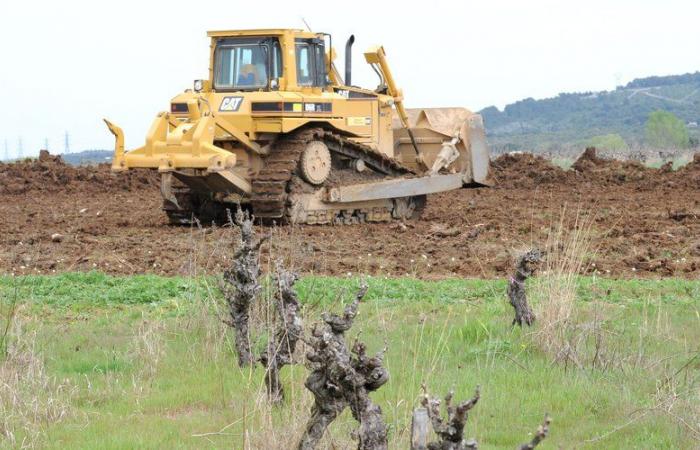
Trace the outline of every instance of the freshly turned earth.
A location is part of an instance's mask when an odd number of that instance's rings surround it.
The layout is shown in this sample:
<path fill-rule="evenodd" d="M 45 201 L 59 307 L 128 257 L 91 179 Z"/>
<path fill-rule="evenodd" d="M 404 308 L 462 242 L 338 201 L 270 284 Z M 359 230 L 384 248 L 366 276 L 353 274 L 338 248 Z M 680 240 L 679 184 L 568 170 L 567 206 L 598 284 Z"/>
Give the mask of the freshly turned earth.
<path fill-rule="evenodd" d="M 591 223 L 592 247 L 587 271 L 615 277 L 654 277 L 677 276 L 696 279 L 700 273 L 700 155 L 680 170 L 646 168 L 638 163 L 598 159 L 593 151 L 586 151 L 568 172 L 552 165 L 547 160 L 528 154 L 504 155 L 492 161 L 494 188 L 466 189 L 430 196 L 422 219 L 402 224 L 394 223 L 347 226 L 302 226 L 264 227 L 273 233 L 271 246 L 263 249 L 263 265 L 269 265 L 270 256 L 290 258 L 292 265 L 305 273 L 328 274 L 365 273 L 435 278 L 452 276 L 477 277 L 501 276 L 510 271 L 515 253 L 531 246 L 546 246 L 548 236 L 564 215 L 567 227 L 573 227 L 575 221 Z M 0 165 L 0 272 L 21 274 L 95 270 L 118 274 L 150 273 L 171 274 L 215 273 L 233 252 L 234 232 L 230 227 L 180 227 L 168 225 L 162 210 L 157 174 L 145 171 L 111 174 L 107 165 L 80 167 L 67 166 L 60 158 L 43 153 L 38 160 Z M 53 234 L 61 234 L 62 240 L 52 239 Z"/>

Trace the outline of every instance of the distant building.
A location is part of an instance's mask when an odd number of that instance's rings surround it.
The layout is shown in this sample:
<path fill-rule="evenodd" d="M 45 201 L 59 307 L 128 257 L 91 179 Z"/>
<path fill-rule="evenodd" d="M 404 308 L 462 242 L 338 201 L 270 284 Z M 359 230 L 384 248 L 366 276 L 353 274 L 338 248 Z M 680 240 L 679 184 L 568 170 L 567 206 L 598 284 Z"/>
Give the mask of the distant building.
<path fill-rule="evenodd" d="M 687 125 L 688 128 L 698 128 L 698 123 L 694 121 L 690 121 L 692 122 L 688 122 Z"/>

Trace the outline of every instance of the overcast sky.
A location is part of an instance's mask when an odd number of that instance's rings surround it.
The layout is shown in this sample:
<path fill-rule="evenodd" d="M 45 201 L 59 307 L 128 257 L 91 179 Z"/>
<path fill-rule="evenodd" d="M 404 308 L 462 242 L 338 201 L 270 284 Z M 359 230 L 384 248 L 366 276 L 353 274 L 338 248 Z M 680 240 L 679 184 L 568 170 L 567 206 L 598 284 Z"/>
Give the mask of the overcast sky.
<path fill-rule="evenodd" d="M 408 106 L 463 106 L 476 111 L 490 105 L 501 106 L 526 97 L 547 98 L 562 92 L 612 89 L 637 77 L 700 71 L 700 2 L 689 0 L 592 0 L 572 2 L 535 0 L 449 1 L 378 1 L 318 2 L 265 0 L 249 1 L 145 1 L 94 2 L 27 0 L 3 3 L 0 12 L 0 158 L 4 156 L 4 140 L 8 142 L 11 157 L 16 155 L 19 137 L 23 139 L 24 155 L 37 154 L 47 138 L 51 151 L 63 151 L 65 130 L 69 132 L 71 149 L 113 148 L 113 139 L 100 119 L 105 116 L 124 128 L 128 149 L 141 145 L 155 113 L 169 108 L 169 98 L 191 86 L 194 79 L 207 77 L 208 51 L 207 29 L 303 28 L 302 15 L 314 30 L 332 33 L 339 56 L 337 64 L 342 73 L 343 45 L 349 33 L 356 35 L 353 83 L 374 88 L 378 80 L 362 59 L 362 51 L 373 44 L 384 44 L 397 82 L 404 90 Z"/>

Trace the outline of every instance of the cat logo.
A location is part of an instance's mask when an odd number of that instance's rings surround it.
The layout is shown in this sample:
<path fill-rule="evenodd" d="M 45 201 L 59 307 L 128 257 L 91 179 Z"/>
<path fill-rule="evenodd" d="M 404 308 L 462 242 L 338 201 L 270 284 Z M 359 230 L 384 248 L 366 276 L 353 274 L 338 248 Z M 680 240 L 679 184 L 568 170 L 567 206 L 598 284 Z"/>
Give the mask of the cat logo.
<path fill-rule="evenodd" d="M 220 106 L 219 111 L 226 112 L 234 112 L 238 111 L 240 107 L 243 102 L 243 97 L 238 96 L 234 97 L 224 97 Z"/>

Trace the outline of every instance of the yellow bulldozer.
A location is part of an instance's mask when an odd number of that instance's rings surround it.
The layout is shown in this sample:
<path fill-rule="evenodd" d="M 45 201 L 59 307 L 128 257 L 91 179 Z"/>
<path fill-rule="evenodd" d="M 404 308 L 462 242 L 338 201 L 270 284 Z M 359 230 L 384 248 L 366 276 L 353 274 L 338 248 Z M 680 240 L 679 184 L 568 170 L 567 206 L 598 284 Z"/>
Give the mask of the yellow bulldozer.
<path fill-rule="evenodd" d="M 382 47 L 373 47 L 363 54 L 380 81 L 377 89 L 365 89 L 351 85 L 353 35 L 346 41 L 344 78 L 337 71 L 330 34 L 288 29 L 211 31 L 209 76 L 171 100 L 169 112 L 159 113 L 147 134 L 145 146 L 125 152 L 123 131 L 110 121 L 104 120 L 116 139 L 112 168 L 115 172 L 139 168 L 157 169 L 161 174 L 163 208 L 172 223 L 208 222 L 226 217 L 226 209 L 247 208 L 259 219 L 301 224 L 347 224 L 411 219 L 418 216 L 426 204 L 426 195 L 459 188 L 489 185 L 489 154 L 481 117 L 463 108 L 405 109 L 402 91 L 397 88 Z"/>

